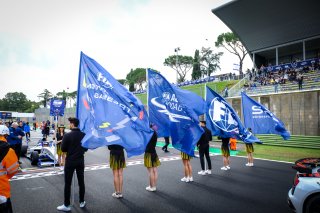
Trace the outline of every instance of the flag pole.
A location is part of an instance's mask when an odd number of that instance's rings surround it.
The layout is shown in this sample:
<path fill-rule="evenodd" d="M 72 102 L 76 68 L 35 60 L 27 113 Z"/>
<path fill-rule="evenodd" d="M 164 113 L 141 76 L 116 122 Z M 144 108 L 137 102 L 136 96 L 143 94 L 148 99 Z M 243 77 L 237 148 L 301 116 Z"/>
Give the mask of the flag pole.
<path fill-rule="evenodd" d="M 147 109 L 147 113 L 149 117 L 149 108 L 148 104 L 149 98 L 149 85 L 148 72 L 148 68 L 146 68 L 146 76 L 147 88 L 146 93 L 147 91 L 147 105 L 146 103 Z"/>

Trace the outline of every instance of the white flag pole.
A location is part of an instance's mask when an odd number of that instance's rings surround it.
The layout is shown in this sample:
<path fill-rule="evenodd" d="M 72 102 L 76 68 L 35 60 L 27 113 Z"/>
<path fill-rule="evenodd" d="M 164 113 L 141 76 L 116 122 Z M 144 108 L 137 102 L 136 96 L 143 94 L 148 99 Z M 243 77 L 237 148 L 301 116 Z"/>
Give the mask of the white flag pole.
<path fill-rule="evenodd" d="M 149 85 L 148 72 L 148 68 L 146 68 L 146 79 L 147 85 L 146 83 L 147 87 L 147 91 L 146 89 L 147 95 L 147 105 L 146 103 L 147 109 L 147 113 L 149 117 L 149 108 L 148 104 L 149 96 L 149 87 L 150 89 Z"/>

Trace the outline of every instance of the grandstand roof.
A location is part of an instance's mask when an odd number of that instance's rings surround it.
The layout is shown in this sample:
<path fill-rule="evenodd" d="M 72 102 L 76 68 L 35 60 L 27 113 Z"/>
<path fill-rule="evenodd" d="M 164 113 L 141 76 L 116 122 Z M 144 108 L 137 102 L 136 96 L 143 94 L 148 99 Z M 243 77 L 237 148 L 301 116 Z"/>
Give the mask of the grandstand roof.
<path fill-rule="evenodd" d="M 320 36 L 320 0 L 310 0 L 306 1 L 298 0 L 235 0 L 230 2 L 212 10 L 213 13 L 218 17 L 238 36 L 249 52 L 254 52 L 280 45 L 314 37 Z"/>

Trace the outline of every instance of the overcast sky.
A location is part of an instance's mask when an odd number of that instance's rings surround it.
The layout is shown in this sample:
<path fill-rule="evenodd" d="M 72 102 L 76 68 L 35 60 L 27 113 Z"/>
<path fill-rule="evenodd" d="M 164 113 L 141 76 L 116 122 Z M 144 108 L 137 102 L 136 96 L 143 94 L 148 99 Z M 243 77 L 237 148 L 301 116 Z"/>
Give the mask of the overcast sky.
<path fill-rule="evenodd" d="M 181 47 L 180 55 L 194 56 L 195 49 L 201 49 L 202 46 L 211 47 L 217 52 L 224 50 L 214 48 L 214 43 L 219 34 L 230 31 L 210 10 L 230 0 L 199 0 L 195 1 L 177 0 L 26 0 L 0 0 L 0 63 L 1 83 L 0 98 L 4 98 L 8 92 L 23 92 L 29 100 L 38 101 L 37 95 L 47 89 L 54 94 L 65 89 L 70 92 L 77 89 L 80 54 L 81 51 L 98 62 L 117 79 L 124 79 L 131 69 L 149 67 L 158 70 L 171 82 L 175 82 L 175 71 L 163 65 L 164 59 L 173 54 L 176 47 Z M 237 57 L 225 52 L 221 59 L 221 73 L 229 73 L 233 67 L 233 63 L 238 63 Z M 244 68 L 253 67 L 248 55 Z"/>

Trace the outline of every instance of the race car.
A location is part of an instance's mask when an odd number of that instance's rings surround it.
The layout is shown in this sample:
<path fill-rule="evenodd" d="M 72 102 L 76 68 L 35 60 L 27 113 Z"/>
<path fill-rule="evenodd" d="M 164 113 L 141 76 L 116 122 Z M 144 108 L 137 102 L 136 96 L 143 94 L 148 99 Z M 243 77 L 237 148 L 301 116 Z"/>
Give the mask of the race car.
<path fill-rule="evenodd" d="M 307 213 L 320 212 L 320 158 L 305 158 L 296 161 L 293 167 L 297 172 L 294 179 L 292 188 L 288 191 L 288 205 L 294 212 L 299 213 Z"/>
<path fill-rule="evenodd" d="M 55 142 L 53 141 L 47 141 L 43 139 L 42 139 L 36 144 L 38 145 L 32 146 L 28 145 L 22 147 L 22 154 L 25 154 L 27 158 L 31 159 L 31 165 L 36 165 L 40 167 L 48 166 L 52 166 L 58 163 L 58 156 L 56 150 Z"/>

